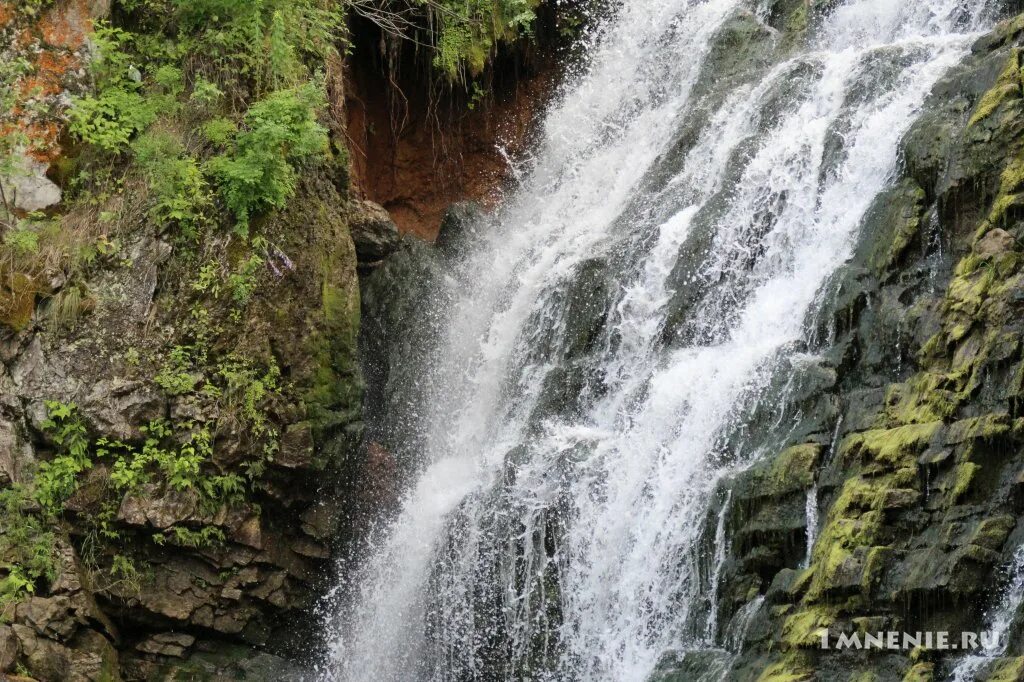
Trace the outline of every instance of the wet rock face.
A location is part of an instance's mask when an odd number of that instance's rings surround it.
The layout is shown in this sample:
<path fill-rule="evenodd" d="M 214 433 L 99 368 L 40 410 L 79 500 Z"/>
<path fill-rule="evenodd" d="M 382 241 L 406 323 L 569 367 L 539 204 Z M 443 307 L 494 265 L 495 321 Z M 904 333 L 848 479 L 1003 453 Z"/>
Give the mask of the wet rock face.
<path fill-rule="evenodd" d="M 836 373 L 835 385 L 821 390 L 835 408 L 811 433 L 731 482 L 730 551 L 719 588 L 718 622 L 727 623 L 757 596 L 763 595 L 729 679 L 942 679 L 957 660 L 951 652 L 821 652 L 818 632 L 825 627 L 833 635 L 882 631 L 985 630 L 985 610 L 997 600 L 1014 550 L 1024 536 L 1018 524 L 1024 422 L 1021 418 L 1022 330 L 1024 214 L 1016 208 L 1024 180 L 1019 159 L 1024 151 L 1024 101 L 1021 97 L 1019 50 L 1022 23 L 1018 18 L 978 42 L 971 57 L 937 86 L 924 114 L 904 139 L 906 177 L 880 197 L 868 216 L 855 260 L 830 283 L 827 303 L 808 326 L 819 329 L 817 349 Z M 986 664 L 987 675 L 1006 675 L 1018 661 L 1010 657 Z M 1007 657 L 1021 653 L 1020 635 L 1012 635 Z"/>

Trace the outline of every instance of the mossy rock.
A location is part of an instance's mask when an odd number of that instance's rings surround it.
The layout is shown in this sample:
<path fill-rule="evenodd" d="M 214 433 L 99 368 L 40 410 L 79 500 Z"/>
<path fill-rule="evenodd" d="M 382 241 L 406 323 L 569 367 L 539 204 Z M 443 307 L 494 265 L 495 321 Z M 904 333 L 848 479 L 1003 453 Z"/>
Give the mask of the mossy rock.
<path fill-rule="evenodd" d="M 41 292 L 34 279 L 23 273 L 16 273 L 5 276 L 0 272 L 0 324 L 17 331 L 24 329 L 30 323 L 35 310 L 36 295 Z"/>
<path fill-rule="evenodd" d="M 783 623 L 780 635 L 780 640 L 786 647 L 801 648 L 820 648 L 823 630 L 827 630 L 836 620 L 836 614 L 833 609 L 822 606 L 805 607 L 787 616 Z"/>
<path fill-rule="evenodd" d="M 931 682 L 935 679 L 934 674 L 935 664 L 931 662 L 921 662 L 913 665 L 904 676 L 902 682 Z"/>
<path fill-rule="evenodd" d="M 917 457 L 933 439 L 943 426 L 941 420 L 920 424 L 909 424 L 889 429 L 880 429 L 862 432 L 850 436 L 842 443 L 842 453 L 845 459 L 859 455 L 865 463 L 878 463 L 890 468 L 896 468 L 902 463 L 915 461 Z"/>
<path fill-rule="evenodd" d="M 1006 514 L 996 516 L 984 519 L 979 523 L 971 537 L 970 543 L 984 547 L 990 550 L 997 551 L 1001 550 L 1011 532 L 1016 525 L 1016 517 Z"/>
<path fill-rule="evenodd" d="M 282 281 L 272 300 L 264 301 L 251 313 L 253 317 L 266 320 L 267 341 L 302 402 L 320 453 L 324 458 L 318 465 L 323 466 L 343 452 L 353 450 L 359 438 L 363 385 L 358 353 L 358 337 L 360 325 L 360 295 L 355 248 L 348 231 L 343 200 L 325 173 L 312 172 L 303 177 L 295 198 L 283 212 L 268 219 L 268 228 L 276 232 L 280 248 L 289 253 L 294 263 L 294 272 Z"/>
<path fill-rule="evenodd" d="M 1024 656 L 1012 658 L 1000 658 L 990 669 L 988 682 L 1017 682 L 1024 679 Z"/>
<path fill-rule="evenodd" d="M 874 203 L 864 222 L 865 234 L 872 237 L 867 242 L 873 245 L 874 251 L 868 259 L 871 266 L 880 276 L 893 271 L 910 245 L 917 239 L 922 227 L 926 205 L 926 193 L 914 180 L 907 178 L 900 184 L 884 193 Z"/>
<path fill-rule="evenodd" d="M 994 114 L 999 107 L 1008 99 L 1020 99 L 1022 95 L 1021 84 L 1021 75 L 1020 52 L 1016 47 L 1012 52 L 994 87 L 987 92 L 979 101 L 967 125 L 973 126 Z"/>
<path fill-rule="evenodd" d="M 737 491 L 740 499 L 778 498 L 806 490 L 813 485 L 815 472 L 824 447 L 817 443 L 806 443 L 786 448 L 775 457 L 760 464 L 750 471 L 748 475 L 741 477 L 737 483 Z"/>

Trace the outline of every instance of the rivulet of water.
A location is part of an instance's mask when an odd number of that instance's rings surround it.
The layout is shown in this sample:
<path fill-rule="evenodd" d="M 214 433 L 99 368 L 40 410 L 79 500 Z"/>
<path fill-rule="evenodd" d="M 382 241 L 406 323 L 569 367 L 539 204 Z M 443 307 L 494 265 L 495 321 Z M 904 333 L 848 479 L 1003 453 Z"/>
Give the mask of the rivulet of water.
<path fill-rule="evenodd" d="M 750 409 L 786 398 L 765 390 L 778 375 L 800 365 L 805 321 L 828 277 L 851 256 L 866 209 L 892 179 L 899 143 L 935 82 L 962 58 L 985 19 L 984 3 L 955 0 L 847 0 L 828 10 L 809 10 L 806 32 L 771 27 L 773 3 L 738 0 L 621 0 L 591 43 L 586 68 L 570 79 L 548 111 L 522 183 L 480 230 L 484 235 L 444 281 L 443 338 L 421 363 L 428 399 L 417 416 L 419 472 L 394 520 L 379 528 L 364 557 L 343 567 L 345 581 L 328 627 L 331 647 L 323 678 L 351 682 L 486 680 L 646 681 L 666 651 L 740 646 L 735 632 L 716 643 L 713 621 L 700 577 L 709 535 L 706 520 L 719 483 L 763 455 L 768 446 L 739 428 Z M 746 36 L 751 53 L 734 48 L 737 35 Z M 760 603 L 742 611 L 745 623 Z"/>
<path fill-rule="evenodd" d="M 997 657 L 1005 654 L 1011 627 L 1017 618 L 1017 614 L 1024 599 L 1024 547 L 1020 547 L 1014 554 L 1008 568 L 1008 581 L 997 601 L 986 614 L 985 622 L 986 630 L 982 650 L 962 657 L 951 673 L 951 682 L 973 682 L 979 679 L 978 674 Z"/>

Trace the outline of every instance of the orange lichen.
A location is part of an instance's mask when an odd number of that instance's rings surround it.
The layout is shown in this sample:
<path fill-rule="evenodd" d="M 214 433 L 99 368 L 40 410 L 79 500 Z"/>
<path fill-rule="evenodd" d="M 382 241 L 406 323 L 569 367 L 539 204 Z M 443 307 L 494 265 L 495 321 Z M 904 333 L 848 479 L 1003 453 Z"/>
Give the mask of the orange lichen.
<path fill-rule="evenodd" d="M 0 28 L 4 28 L 13 21 L 15 14 L 13 7 L 7 2 L 0 2 Z"/>
<path fill-rule="evenodd" d="M 86 0 L 73 0 L 70 2 L 57 4 L 47 12 L 39 23 L 39 31 L 45 44 L 56 47 L 76 50 L 84 44 L 88 33 L 91 27 L 89 8 Z"/>
<path fill-rule="evenodd" d="M 19 16 L 9 2 L 0 2 L 0 24 L 16 22 L 11 30 L 16 31 L 15 46 L 30 62 L 31 68 L 13 85 L 18 98 L 7 112 L 0 112 L 0 133 L 20 132 L 26 140 L 28 156 L 47 165 L 59 157 L 61 94 L 73 88 L 77 73 L 83 65 L 83 51 L 88 35 L 93 29 L 89 0 L 63 0 L 50 7 L 38 21 Z"/>
<path fill-rule="evenodd" d="M 57 123 L 52 121 L 34 121 L 25 126 L 25 131 L 29 140 L 28 155 L 38 161 L 49 164 L 58 158 L 61 150 L 58 144 L 60 129 Z"/>
<path fill-rule="evenodd" d="M 19 87 L 20 93 L 26 97 L 51 96 L 59 94 L 63 89 L 63 81 L 68 72 L 78 67 L 79 63 L 78 58 L 71 54 L 52 51 L 43 51 L 35 62 L 34 74 L 23 79 Z"/>

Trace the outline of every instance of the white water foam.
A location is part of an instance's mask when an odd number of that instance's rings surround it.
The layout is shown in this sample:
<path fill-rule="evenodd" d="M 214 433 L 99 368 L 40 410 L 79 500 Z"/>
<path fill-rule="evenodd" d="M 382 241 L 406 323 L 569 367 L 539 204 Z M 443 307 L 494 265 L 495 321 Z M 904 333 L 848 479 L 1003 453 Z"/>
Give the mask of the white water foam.
<path fill-rule="evenodd" d="M 719 27 L 741 10 L 759 8 L 739 0 L 624 0 L 594 46 L 588 69 L 569 84 L 547 114 L 532 168 L 498 214 L 491 231 L 453 277 L 445 353 L 430 362 L 433 402 L 423 410 L 424 466 L 393 524 L 382 530 L 344 588 L 346 600 L 331 620 L 332 655 L 323 677 L 347 681 L 502 679 L 646 681 L 665 652 L 699 645 L 687 625 L 701 602 L 696 551 L 715 486 L 760 455 L 756 442 L 728 451 L 722 439 L 750 403 L 784 397 L 762 395 L 774 371 L 806 334 L 802 324 L 826 279 L 852 254 L 862 217 L 893 174 L 899 142 L 935 82 L 964 55 L 983 17 L 979 5 L 967 11 L 958 0 L 849 0 L 823 19 L 806 46 L 789 52 L 754 85 L 741 83 L 708 114 L 695 108 L 694 91 Z M 565 290 L 595 258 L 615 281 L 597 348 L 583 361 L 564 355 L 573 322 L 565 317 Z M 579 409 L 537 422 L 532 416 L 551 388 L 549 378 L 575 362 L 598 372 L 600 386 Z M 701 134 L 660 187 L 645 186 L 645 177 L 668 162 L 675 134 L 690 116 L 708 116 Z M 688 286 L 696 293 L 686 338 L 669 349 L 662 342 L 670 300 Z M 687 282 L 673 279 L 681 247 L 700 233 L 710 235 L 710 246 Z M 795 83 L 799 91 L 776 112 L 777 96 Z M 499 645 L 499 668 L 483 654 Z"/>

